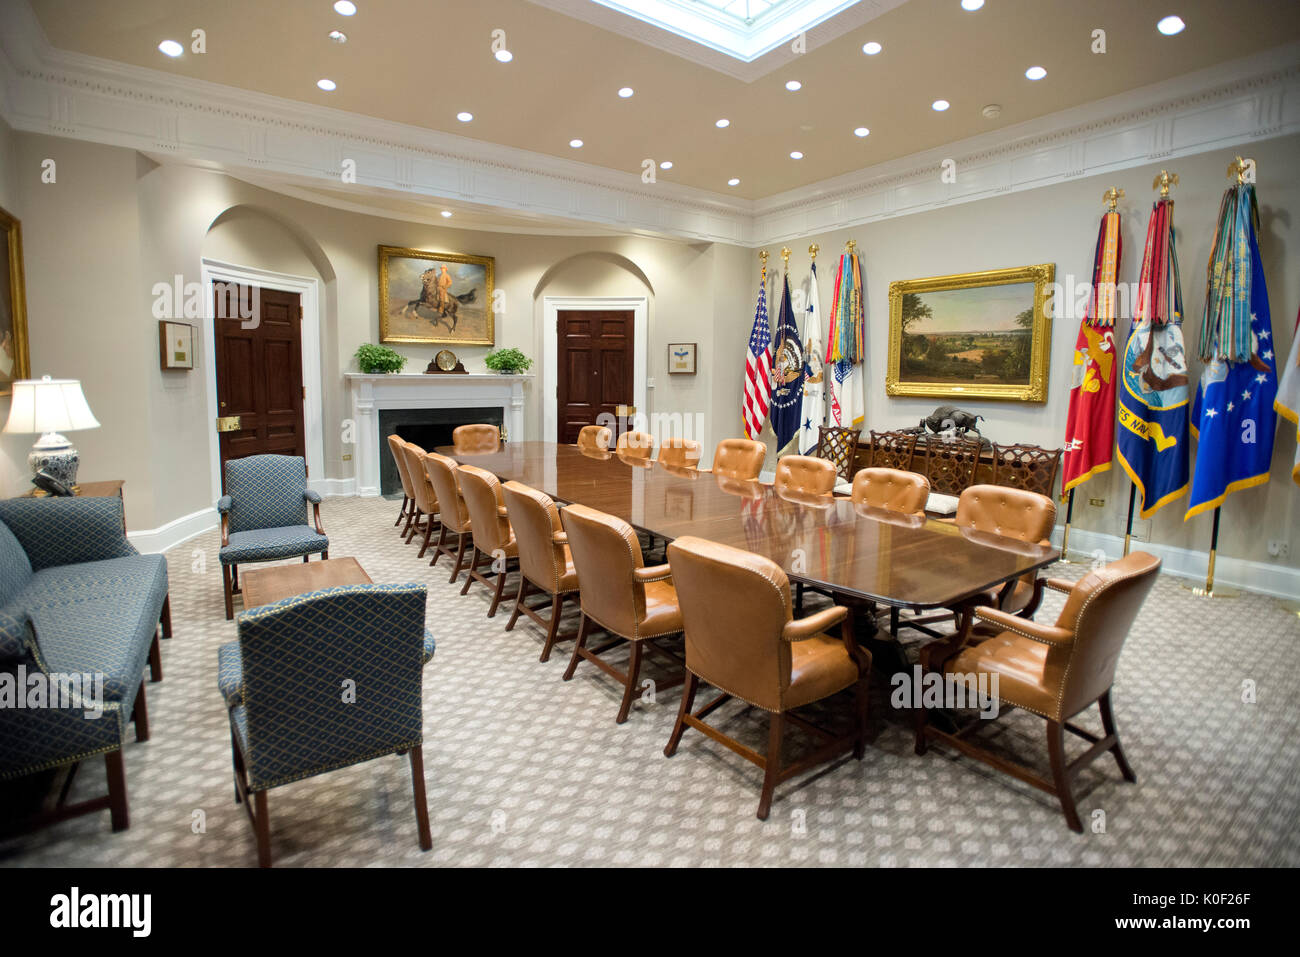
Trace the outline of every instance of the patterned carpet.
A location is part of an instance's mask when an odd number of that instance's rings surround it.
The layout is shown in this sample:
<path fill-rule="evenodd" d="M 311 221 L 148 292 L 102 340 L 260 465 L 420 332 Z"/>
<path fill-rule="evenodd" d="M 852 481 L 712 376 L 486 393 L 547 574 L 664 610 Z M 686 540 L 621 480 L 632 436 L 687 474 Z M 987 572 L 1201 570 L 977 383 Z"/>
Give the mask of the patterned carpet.
<path fill-rule="evenodd" d="M 437 655 L 425 671 L 425 761 L 434 849 L 418 851 L 408 764 L 394 756 L 293 784 L 270 793 L 273 852 L 277 866 L 476 866 L 1049 865 L 1196 866 L 1300 864 L 1300 791 L 1294 785 L 1300 750 L 1300 619 L 1276 600 L 1255 596 L 1209 601 L 1195 598 L 1174 579 L 1160 579 L 1124 649 L 1115 690 L 1117 723 L 1139 783 L 1125 784 L 1109 757 L 1083 771 L 1075 787 L 1085 827 L 1104 810 L 1105 833 L 1071 834 L 1053 798 L 937 746 L 917 758 L 905 716 L 889 712 L 887 676 L 877 669 L 872 723 L 879 732 L 861 763 L 850 760 L 781 787 L 767 823 L 755 819 L 761 771 L 698 733 L 688 731 L 675 758 L 662 756 L 679 700 L 676 689 L 636 707 L 625 726 L 614 725 L 619 693 L 613 682 L 585 662 L 569 684 L 561 681 L 571 644 L 539 664 L 543 631 L 526 619 L 507 634 L 504 613 L 487 620 L 487 591 L 477 584 L 465 598 L 448 581 L 447 559 L 431 570 L 391 528 L 397 505 L 383 500 L 333 499 L 322 507 L 333 556 L 355 555 L 376 581 L 423 580 L 429 585 L 428 624 L 438 637 Z M 251 827 L 233 797 L 227 716 L 216 687 L 217 647 L 235 637 L 235 625 L 224 619 L 214 531 L 169 552 L 175 638 L 163 644 L 165 681 L 147 687 L 153 739 L 126 747 L 132 828 L 112 835 L 106 811 L 0 842 L 0 862 L 10 866 L 252 866 L 256 857 Z M 1046 764 L 1042 720 L 1015 712 L 982 733 L 1039 768 Z M 732 704 L 723 709 L 725 729 L 761 750 L 766 721 Z M 72 799 L 104 792 L 103 763 L 91 761 L 77 775 Z M 1050 591 L 1038 619 L 1053 621 L 1063 597 Z M 1255 682 L 1257 703 L 1242 703 L 1245 681 Z M 1081 566 L 1056 566 L 1051 574 L 1075 578 Z M 1080 723 L 1099 729 L 1094 709 Z"/>

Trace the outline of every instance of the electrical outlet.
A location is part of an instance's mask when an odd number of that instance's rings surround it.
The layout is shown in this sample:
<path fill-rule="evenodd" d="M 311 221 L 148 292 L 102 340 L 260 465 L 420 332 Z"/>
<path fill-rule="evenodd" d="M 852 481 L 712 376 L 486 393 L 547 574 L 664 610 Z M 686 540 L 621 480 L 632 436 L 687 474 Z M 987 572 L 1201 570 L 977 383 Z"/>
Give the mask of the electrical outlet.
<path fill-rule="evenodd" d="M 1088 500 L 1090 506 L 1095 507 L 1104 507 L 1105 503 L 1105 498 L 1091 498 Z"/>
<path fill-rule="evenodd" d="M 352 461 L 352 453 L 344 453 L 342 457 L 342 461 Z"/>
<path fill-rule="evenodd" d="M 1152 519 L 1140 520 L 1142 519 L 1134 519 L 1132 527 L 1132 538 L 1138 541 L 1147 542 L 1151 541 Z"/>
<path fill-rule="evenodd" d="M 1289 542 L 1285 540 L 1269 540 L 1267 545 L 1268 553 L 1271 557 L 1278 558 L 1285 558 L 1289 556 Z"/>

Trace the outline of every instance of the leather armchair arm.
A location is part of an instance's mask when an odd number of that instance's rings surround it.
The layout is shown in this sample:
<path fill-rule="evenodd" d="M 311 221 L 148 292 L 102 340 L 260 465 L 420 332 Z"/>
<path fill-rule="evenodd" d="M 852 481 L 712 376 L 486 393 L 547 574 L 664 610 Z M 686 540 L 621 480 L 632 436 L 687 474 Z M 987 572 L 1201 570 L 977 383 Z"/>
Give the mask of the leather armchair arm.
<path fill-rule="evenodd" d="M 1052 625 L 1048 625 L 1001 611 L 987 606 L 979 606 L 974 612 L 976 618 L 990 623 L 1005 631 L 1009 631 L 1049 645 L 1067 644 L 1073 641 L 1075 632 Z"/>
<path fill-rule="evenodd" d="M 670 565 L 665 563 L 660 565 L 638 568 L 633 570 L 633 582 L 643 584 L 651 582 L 668 580 L 672 578 Z"/>
<path fill-rule="evenodd" d="M 782 639 L 791 642 L 803 641 L 813 637 L 846 619 L 849 611 L 846 607 L 836 605 L 800 619 L 788 621 L 782 628 Z"/>
<path fill-rule="evenodd" d="M 1046 578 L 1040 579 L 1045 586 L 1059 592 L 1068 593 L 1073 589 L 1075 583 L 1068 580 L 1056 578 Z"/>
<path fill-rule="evenodd" d="M 562 531 L 554 532 L 552 536 L 552 543 L 555 545 L 564 545 L 568 544 L 567 532 Z"/>

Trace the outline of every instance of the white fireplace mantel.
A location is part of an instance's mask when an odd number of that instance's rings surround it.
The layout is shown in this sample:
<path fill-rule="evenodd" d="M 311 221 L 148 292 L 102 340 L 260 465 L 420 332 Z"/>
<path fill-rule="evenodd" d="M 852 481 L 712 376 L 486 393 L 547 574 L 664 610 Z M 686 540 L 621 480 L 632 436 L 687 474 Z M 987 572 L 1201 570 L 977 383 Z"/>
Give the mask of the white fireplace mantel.
<path fill-rule="evenodd" d="M 409 373 L 385 374 L 345 373 L 351 393 L 355 443 L 354 450 L 358 494 L 366 498 L 380 495 L 380 460 L 379 409 L 399 409 L 500 407 L 508 438 L 522 440 L 524 436 L 524 383 L 532 379 L 533 375 L 488 373 L 442 374 Z"/>

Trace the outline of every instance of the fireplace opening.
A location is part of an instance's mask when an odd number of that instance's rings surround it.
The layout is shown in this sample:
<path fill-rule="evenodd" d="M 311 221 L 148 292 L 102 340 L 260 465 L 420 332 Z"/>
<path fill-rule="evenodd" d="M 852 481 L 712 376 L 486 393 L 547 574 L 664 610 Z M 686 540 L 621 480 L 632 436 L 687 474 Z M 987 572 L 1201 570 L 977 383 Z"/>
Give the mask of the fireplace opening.
<path fill-rule="evenodd" d="M 388 436 L 393 434 L 428 451 L 452 444 L 452 433 L 457 426 L 468 424 L 490 424 L 499 427 L 503 424 L 503 410 L 499 407 L 406 409 L 379 410 L 379 441 L 380 487 L 382 496 L 399 496 L 403 494 L 402 484 L 388 444 Z"/>

